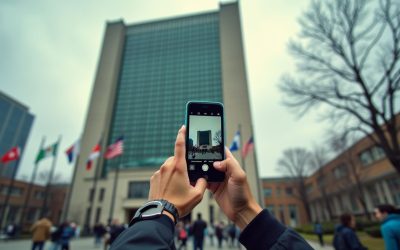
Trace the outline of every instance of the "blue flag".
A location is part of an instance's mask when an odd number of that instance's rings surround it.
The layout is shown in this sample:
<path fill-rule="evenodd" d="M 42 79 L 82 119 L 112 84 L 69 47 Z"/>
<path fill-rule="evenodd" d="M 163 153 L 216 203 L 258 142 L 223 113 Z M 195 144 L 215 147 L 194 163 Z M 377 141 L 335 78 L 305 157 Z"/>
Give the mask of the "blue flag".
<path fill-rule="evenodd" d="M 240 132 L 238 131 L 236 132 L 231 145 L 229 149 L 230 149 L 231 152 L 238 151 L 240 146 L 239 147 L 240 143 Z"/>

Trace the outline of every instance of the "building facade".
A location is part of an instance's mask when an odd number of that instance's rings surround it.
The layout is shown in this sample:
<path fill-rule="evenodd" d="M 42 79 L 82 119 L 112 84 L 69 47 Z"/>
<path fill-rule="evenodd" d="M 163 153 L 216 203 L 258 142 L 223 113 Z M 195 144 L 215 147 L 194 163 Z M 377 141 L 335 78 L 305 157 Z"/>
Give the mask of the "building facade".
<path fill-rule="evenodd" d="M 5 217 L 3 224 L 6 225 L 14 223 L 22 227 L 23 232 L 28 232 L 31 225 L 39 219 L 43 205 L 45 200 L 46 186 L 39 185 L 35 184 L 31 185 L 27 182 L 18 180 L 15 180 L 12 187 Z M 62 221 L 62 213 L 67 196 L 69 184 L 51 184 L 48 193 L 49 193 L 47 211 L 47 217 L 51 220 L 54 225 L 59 225 Z M 0 214 L 2 214 L 3 204 L 6 198 L 8 190 L 11 180 L 6 178 L 0 178 Z M 28 192 L 29 194 L 29 199 L 27 200 Z M 29 188 L 31 191 L 27 192 Z M 26 205 L 24 210 L 25 203 Z"/>
<path fill-rule="evenodd" d="M 388 203 L 400 208 L 400 176 L 395 170 L 385 156 L 384 151 L 366 136 L 349 147 L 306 179 L 305 186 L 310 207 L 311 216 L 310 221 L 307 220 L 305 209 L 303 204 L 296 190 L 291 187 L 296 187 L 296 179 L 292 178 L 263 178 L 263 186 L 265 206 L 270 209 L 276 217 L 286 224 L 293 226 L 319 221 L 329 221 L 337 219 L 342 213 L 351 213 L 357 216 L 373 218 L 374 208 L 379 204 Z M 293 223 L 293 218 L 297 218 L 297 223 Z M 294 216 L 293 210 L 297 211 Z M 289 194 L 286 190 L 290 190 Z"/>
<path fill-rule="evenodd" d="M 68 218 L 88 227 L 98 222 L 106 223 L 112 218 L 117 218 L 124 222 L 128 222 L 136 210 L 147 200 L 150 177 L 173 152 L 174 142 L 178 130 L 184 122 L 186 103 L 190 100 L 219 101 L 225 105 L 226 141 L 231 140 L 240 125 L 243 140 L 247 140 L 253 134 L 244 59 L 239 10 L 238 3 L 221 4 L 219 10 L 163 20 L 127 25 L 120 21 L 107 23 L 92 95 L 82 139 L 80 156 L 74 175 L 70 204 L 67 209 Z M 111 160 L 98 159 L 91 171 L 86 171 L 84 167 L 91 148 L 100 141 L 103 148 L 115 141 L 120 135 L 124 136 L 124 155 Z M 201 212 L 204 218 L 210 221 L 224 219 L 211 195 L 207 194 L 193 213 Z M 254 155 L 250 155 L 245 159 L 246 170 L 253 193 L 258 197 L 260 188 Z"/>
<path fill-rule="evenodd" d="M 34 116 L 29 112 L 29 108 L 12 98 L 8 96 L 4 93 L 0 91 L 0 156 L 8 152 L 12 147 L 19 146 L 23 154 L 25 145 L 29 136 L 32 125 L 34 120 Z M 5 165 L 0 165 L 0 177 L 4 177 L 11 178 L 13 174 L 14 170 L 18 172 L 18 161 L 13 161 Z"/>

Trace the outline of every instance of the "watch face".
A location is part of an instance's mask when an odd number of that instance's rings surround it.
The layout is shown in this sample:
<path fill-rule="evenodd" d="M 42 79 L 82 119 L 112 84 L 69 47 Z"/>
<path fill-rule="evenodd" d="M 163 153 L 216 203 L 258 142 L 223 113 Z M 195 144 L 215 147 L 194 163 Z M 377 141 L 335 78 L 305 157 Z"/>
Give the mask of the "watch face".
<path fill-rule="evenodd" d="M 163 205 L 161 201 L 151 201 L 145 205 L 142 211 L 141 217 L 144 218 L 148 218 L 161 215 L 163 210 Z"/>

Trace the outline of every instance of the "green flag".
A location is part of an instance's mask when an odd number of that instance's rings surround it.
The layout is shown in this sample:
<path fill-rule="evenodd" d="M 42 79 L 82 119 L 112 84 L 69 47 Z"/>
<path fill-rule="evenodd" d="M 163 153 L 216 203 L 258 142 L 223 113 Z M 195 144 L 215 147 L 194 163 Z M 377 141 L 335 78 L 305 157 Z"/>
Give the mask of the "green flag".
<path fill-rule="evenodd" d="M 54 156 L 56 155 L 58 144 L 58 142 L 57 142 L 52 145 L 46 148 L 40 150 L 36 158 L 36 159 L 35 163 L 37 163 L 43 159 L 47 157 Z"/>

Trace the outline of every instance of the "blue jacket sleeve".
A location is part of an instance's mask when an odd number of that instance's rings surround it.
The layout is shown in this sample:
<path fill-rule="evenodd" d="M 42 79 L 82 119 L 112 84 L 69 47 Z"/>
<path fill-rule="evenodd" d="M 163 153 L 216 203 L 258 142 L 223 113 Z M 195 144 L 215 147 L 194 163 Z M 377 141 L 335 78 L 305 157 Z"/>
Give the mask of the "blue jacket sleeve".
<path fill-rule="evenodd" d="M 354 231 L 349 229 L 344 235 L 346 241 L 348 246 L 353 250 L 366 250 L 367 248 L 362 245 L 357 236 L 355 232 Z"/>
<path fill-rule="evenodd" d="M 175 228 L 173 222 L 167 215 L 163 215 L 159 217 L 151 220 L 145 220 L 136 222 L 135 224 L 122 232 L 118 237 L 112 244 L 110 250 L 124 250 L 139 249 L 137 250 L 146 249 L 175 249 L 174 236 L 174 232 Z"/>
<path fill-rule="evenodd" d="M 311 250 L 313 249 L 302 237 L 292 230 L 289 229 L 277 221 L 265 208 L 262 212 L 257 215 L 243 231 L 240 236 L 239 240 L 246 248 L 250 250 L 255 249 L 268 249 L 275 250 L 286 249 L 307 250 Z"/>

